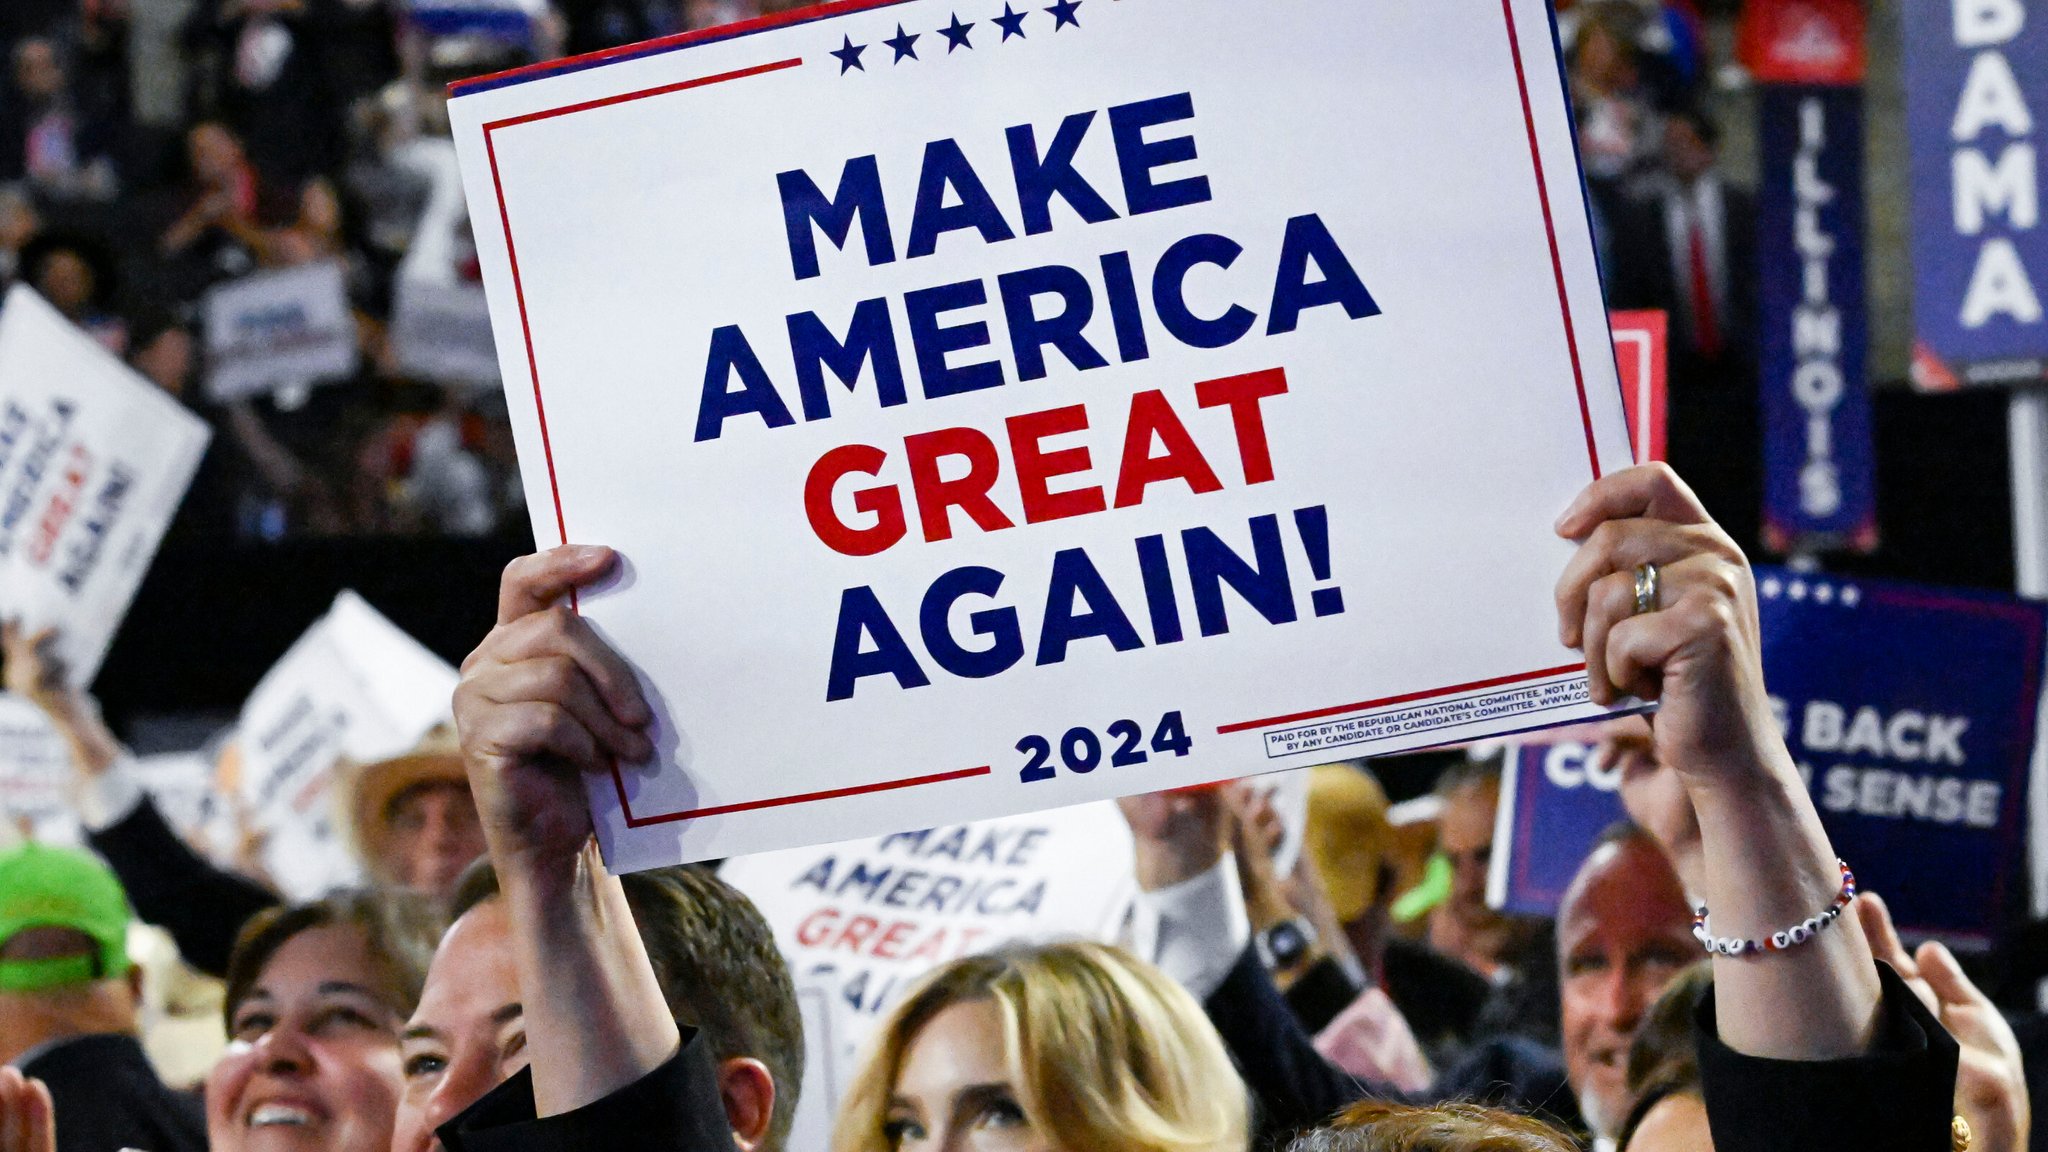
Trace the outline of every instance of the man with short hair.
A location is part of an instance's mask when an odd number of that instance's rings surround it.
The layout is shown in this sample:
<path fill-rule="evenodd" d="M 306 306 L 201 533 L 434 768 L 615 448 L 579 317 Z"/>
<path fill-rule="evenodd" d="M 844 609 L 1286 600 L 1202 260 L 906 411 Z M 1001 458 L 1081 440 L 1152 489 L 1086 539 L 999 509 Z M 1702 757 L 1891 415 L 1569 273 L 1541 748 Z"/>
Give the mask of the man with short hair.
<path fill-rule="evenodd" d="M 1598 1146 L 1611 1147 L 1625 1122 L 1631 1101 L 1626 1072 L 1630 1046 L 1649 1007 L 1677 975 L 1702 955 L 1691 933 L 1692 913 L 1677 874 L 1661 847 L 1646 833 L 1630 824 L 1606 832 L 1579 870 L 1561 902 L 1557 919 L 1563 1046 L 1568 1082 Z"/>
<path fill-rule="evenodd" d="M 112 872 L 85 852 L 33 843 L 0 854 L 0 1059 L 47 1086 L 58 1120 L 57 1152 L 109 1152 L 130 1148 L 146 1152 L 205 1152 L 207 1135 L 200 1102 L 169 1090 L 156 1075 L 137 1038 L 141 975 L 126 953 L 126 937 L 131 917 L 125 894 Z"/>

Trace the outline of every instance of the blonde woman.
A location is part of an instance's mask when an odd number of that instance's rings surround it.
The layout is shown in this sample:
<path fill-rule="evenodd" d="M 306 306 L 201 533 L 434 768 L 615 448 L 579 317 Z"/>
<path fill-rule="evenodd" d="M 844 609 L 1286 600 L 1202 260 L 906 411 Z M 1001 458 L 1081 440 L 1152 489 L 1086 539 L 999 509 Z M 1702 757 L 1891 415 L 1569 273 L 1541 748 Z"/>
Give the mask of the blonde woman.
<path fill-rule="evenodd" d="M 833 1140 L 835 1152 L 1242 1152 L 1248 1143 L 1246 1093 L 1219 1039 L 1193 998 L 1164 974 L 1112 947 L 1079 942 L 1010 948 L 958 960 L 929 975 L 886 1018 L 840 1109 Z"/>

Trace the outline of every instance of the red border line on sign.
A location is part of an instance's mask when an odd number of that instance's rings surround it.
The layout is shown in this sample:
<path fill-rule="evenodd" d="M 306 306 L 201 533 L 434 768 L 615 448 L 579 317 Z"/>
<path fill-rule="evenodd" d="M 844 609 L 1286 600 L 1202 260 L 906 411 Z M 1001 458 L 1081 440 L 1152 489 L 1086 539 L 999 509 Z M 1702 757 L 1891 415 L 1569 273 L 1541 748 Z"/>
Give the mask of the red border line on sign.
<path fill-rule="evenodd" d="M 1501 1 L 1525 121 L 1533 167 L 1557 288 L 1561 314 L 1571 362 L 1593 480 L 1599 480 L 1602 475 L 1576 335 L 1547 188 L 1541 161 L 1539 145 L 1512 6 L 1512 0 Z"/>
<path fill-rule="evenodd" d="M 569 114 L 776 72 L 802 65 L 802 58 L 793 58 L 488 122 L 482 128 L 503 230 L 561 543 L 568 541 L 527 308 L 493 137 L 494 131 Z M 774 28 L 892 6 L 905 0 L 845 0 L 718 29 L 706 30 L 462 81 L 449 87 L 458 96 L 662 52 L 716 42 Z M 1601 474 L 1580 357 L 1545 178 L 1511 0 L 1501 0 L 1552 262 L 1593 478 Z M 643 817 L 633 816 L 621 772 L 615 767 L 612 775 L 629 828 L 848 797 L 990 775 L 991 765 L 930 775 Z M 1520 682 L 1584 670 L 1580 664 L 1225 726 L 1216 730 L 1223 734 Z"/>
<path fill-rule="evenodd" d="M 1464 692 L 1496 687 L 1584 671 L 1587 665 L 1581 663 L 1531 672 L 1505 676 L 1336 706 L 1224 725 L 1217 729 L 1219 736 L 1252 729 L 1287 724 L 1406 703 Z"/>
<path fill-rule="evenodd" d="M 895 790 L 989 775 L 994 769 L 986 766 L 899 780 L 882 782 L 769 799 L 734 803 L 648 817 L 634 817 L 627 810 L 627 826 L 633 828 L 711 816 L 765 809 Z M 620 794 L 623 805 L 625 799 L 622 781 Z M 615 768 L 615 780 L 620 779 Z"/>

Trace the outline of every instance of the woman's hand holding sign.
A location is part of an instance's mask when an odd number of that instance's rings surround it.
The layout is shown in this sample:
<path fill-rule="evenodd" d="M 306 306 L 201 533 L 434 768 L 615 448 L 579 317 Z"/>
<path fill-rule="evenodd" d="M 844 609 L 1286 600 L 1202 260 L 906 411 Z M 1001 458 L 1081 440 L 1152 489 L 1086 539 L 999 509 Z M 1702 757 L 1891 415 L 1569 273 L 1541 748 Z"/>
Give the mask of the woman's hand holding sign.
<path fill-rule="evenodd" d="M 1610 475 L 1585 489 L 1557 522 L 1558 533 L 1581 544 L 1556 587 L 1562 641 L 1585 652 L 1590 689 L 1595 701 L 1610 705 L 1627 695 L 1661 702 L 1655 725 L 1658 755 L 1696 787 L 1715 783 L 1715 777 L 1738 766 L 1788 760 L 1764 690 L 1755 592 L 1747 562 L 1738 546 L 1713 522 L 1690 489 L 1666 465 L 1654 464 Z M 1649 568 L 1655 587 L 1648 603 L 1638 608 L 1638 572 Z"/>
<path fill-rule="evenodd" d="M 1561 640 L 1585 651 L 1592 697 L 1609 704 L 1629 694 L 1660 704 L 1652 723 L 1657 757 L 1678 772 L 1698 816 L 1704 859 L 1703 880 L 1711 935 L 1756 940 L 1817 918 L 1839 894 L 1843 877 L 1819 816 L 1783 741 L 1764 685 L 1755 593 L 1747 561 L 1686 485 L 1662 463 L 1606 475 L 1583 491 L 1556 523 L 1558 533 L 1580 545 L 1556 588 Z M 1834 1059 L 1865 1052 L 1878 1016 L 1881 988 L 1869 946 L 1854 915 L 1842 915 L 1798 946 L 1761 954 L 1715 955 L 1718 1032 L 1727 1046 L 1751 1055 L 1788 1059 Z"/>

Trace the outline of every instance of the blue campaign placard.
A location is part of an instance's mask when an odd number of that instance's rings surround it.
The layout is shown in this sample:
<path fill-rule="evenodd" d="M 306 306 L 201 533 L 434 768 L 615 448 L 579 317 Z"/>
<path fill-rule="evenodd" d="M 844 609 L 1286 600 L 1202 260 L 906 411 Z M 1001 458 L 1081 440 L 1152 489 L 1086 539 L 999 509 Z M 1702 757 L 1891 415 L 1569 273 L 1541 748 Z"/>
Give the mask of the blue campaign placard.
<path fill-rule="evenodd" d="M 1766 537 L 1773 551 L 1846 545 L 1868 551 L 1876 543 L 1875 455 L 1865 374 L 1867 320 L 1864 270 L 1863 101 L 1861 88 L 1820 85 L 1768 85 L 1763 87 L 1759 115 L 1762 163 L 1758 193 L 1761 389 L 1764 432 Z"/>
<path fill-rule="evenodd" d="M 2022 859 L 2027 781 L 2040 695 L 2046 606 L 1998 595 L 1760 569 L 1756 571 L 1767 680 L 1786 738 L 1835 845 L 1867 889 L 1884 893 L 1901 931 L 1965 942 L 1987 942 L 2002 922 Z M 1585 745 L 1523 746 L 1509 765 L 1497 842 L 1494 902 L 1512 911 L 1552 913 L 1579 862 L 1603 829 L 1622 816 L 1617 777 Z"/>
<path fill-rule="evenodd" d="M 1967 939 L 1987 939 L 2004 919 L 2009 884 L 2021 864 L 2027 778 L 2040 692 L 2044 607 L 2004 597 L 1883 582 L 1843 581 L 1765 570 L 1758 577 L 1767 682 L 1786 726 L 1787 742 L 1807 779 L 1831 836 L 1866 888 L 1885 894 L 1901 931 Z"/>
<path fill-rule="evenodd" d="M 2048 268 L 2048 236 L 2040 228 L 2037 146 L 2041 111 L 2048 110 L 2048 4 L 2038 0 L 1989 0 L 1959 4 L 1948 0 L 1906 0 L 1903 18 L 1913 199 L 1912 220 L 1915 273 L 1916 379 L 1925 387 L 2040 381 L 2048 348 L 2048 319 L 2041 304 L 2039 278 Z"/>
<path fill-rule="evenodd" d="M 1488 902 L 1517 915 L 1552 916 L 1583 859 L 1605 828 L 1628 818 L 1619 794 L 1619 770 L 1603 762 L 1592 744 L 1575 741 L 1522 745 L 1513 749 L 1503 769 L 1503 785 Z"/>

